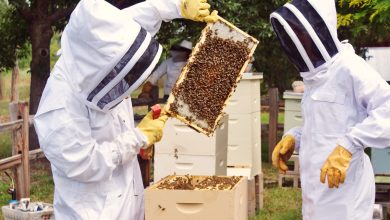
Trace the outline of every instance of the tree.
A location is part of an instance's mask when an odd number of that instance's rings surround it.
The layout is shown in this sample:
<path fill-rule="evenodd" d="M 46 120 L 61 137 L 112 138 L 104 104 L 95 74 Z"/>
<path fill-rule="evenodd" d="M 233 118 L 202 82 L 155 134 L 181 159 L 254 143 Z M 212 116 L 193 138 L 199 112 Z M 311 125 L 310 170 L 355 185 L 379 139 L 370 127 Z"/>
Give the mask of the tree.
<path fill-rule="evenodd" d="M 5 0 L 0 0 L 0 55 L 0 99 L 4 99 L 4 85 L 2 81 L 2 77 L 5 73 L 5 69 L 6 70 L 13 68 L 17 68 L 17 63 L 15 62 L 18 58 L 22 58 L 28 55 L 29 49 L 26 43 L 26 35 L 23 30 L 24 24 L 19 22 L 15 20 L 14 8 L 8 4 Z"/>
<path fill-rule="evenodd" d="M 17 58 L 21 58 L 26 56 L 30 52 L 26 43 L 27 36 L 24 22 L 17 19 L 15 12 L 15 8 L 10 5 L 4 0 L 0 0 L 0 55 L 0 69 L 10 69 L 14 67 L 15 61 Z"/>
<path fill-rule="evenodd" d="M 25 40 L 31 43 L 31 47 L 32 59 L 30 65 L 31 78 L 30 91 L 30 114 L 35 114 L 45 85 L 50 73 L 50 41 L 54 30 L 61 31 L 65 24 L 66 20 L 65 18 L 69 15 L 78 1 L 74 0 L 33 0 L 29 1 L 23 0 L 9 0 L 9 4 L 13 6 L 15 11 L 12 24 L 19 23 L 23 24 L 22 28 L 15 26 L 20 29 L 18 30 L 23 35 Z M 35 132 L 30 132 L 30 146 L 33 150 L 39 146 Z"/>
<path fill-rule="evenodd" d="M 61 32 L 66 24 L 67 19 L 79 1 L 77 0 L 9 0 L 9 4 L 14 7 L 13 19 L 11 23 L 14 27 L 18 28 L 19 33 L 22 34 L 24 42 L 28 41 L 31 45 L 32 60 L 30 66 L 31 75 L 30 98 L 30 114 L 35 114 L 37 110 L 41 96 L 50 72 L 50 44 L 54 31 Z M 139 1 L 135 0 L 112 0 L 113 5 L 117 4 L 121 7 L 125 7 Z M 30 132 L 30 146 L 33 149 L 39 146 L 35 132 Z M 20 26 L 15 26 L 16 23 L 24 24 Z M 8 50 L 11 51 L 13 47 Z"/>
<path fill-rule="evenodd" d="M 338 10 L 338 23 L 340 36 L 342 39 L 349 38 L 354 46 L 356 46 L 359 51 L 362 47 L 373 46 L 390 46 L 390 0 L 340 0 L 337 2 Z"/>

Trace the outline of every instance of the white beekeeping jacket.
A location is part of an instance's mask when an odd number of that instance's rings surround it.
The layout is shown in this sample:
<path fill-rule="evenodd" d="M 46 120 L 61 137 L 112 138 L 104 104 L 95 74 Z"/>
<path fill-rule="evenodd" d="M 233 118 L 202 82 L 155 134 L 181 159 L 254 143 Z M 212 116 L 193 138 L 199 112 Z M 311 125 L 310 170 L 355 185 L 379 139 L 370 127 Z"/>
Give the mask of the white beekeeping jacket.
<path fill-rule="evenodd" d="M 351 45 L 339 41 L 337 37 L 335 1 L 331 0 L 293 0 L 275 11 L 270 16 L 272 25 L 285 52 L 298 69 L 305 83 L 305 90 L 302 101 L 303 126 L 299 128 L 294 128 L 287 132 L 296 138 L 296 148 L 299 152 L 300 170 L 303 204 L 303 219 L 314 219 L 318 220 L 339 219 L 347 220 L 364 219 L 372 219 L 373 208 L 375 193 L 375 185 L 372 167 L 368 157 L 364 152 L 364 147 L 375 147 L 382 148 L 390 146 L 390 87 L 366 62 L 355 54 Z M 346 177 L 345 183 L 340 185 L 339 189 L 330 189 L 327 184 L 320 183 L 320 169 L 324 164 L 327 158 L 337 145 L 341 145 L 350 151 L 353 155 Z"/>
<path fill-rule="evenodd" d="M 73 12 L 70 20 L 63 33 L 61 43 L 61 55 L 52 72 L 44 90 L 34 122 L 41 148 L 51 164 L 55 186 L 54 207 L 56 219 L 127 219 L 144 220 L 143 184 L 137 157 L 140 148 L 146 144 L 146 137 L 134 125 L 131 99 L 126 99 L 149 75 L 160 57 L 161 47 L 151 36 L 157 32 L 162 20 L 182 17 L 179 12 L 180 0 L 154 0 L 143 2 L 124 10 L 119 10 L 103 0 L 81 0 Z"/>

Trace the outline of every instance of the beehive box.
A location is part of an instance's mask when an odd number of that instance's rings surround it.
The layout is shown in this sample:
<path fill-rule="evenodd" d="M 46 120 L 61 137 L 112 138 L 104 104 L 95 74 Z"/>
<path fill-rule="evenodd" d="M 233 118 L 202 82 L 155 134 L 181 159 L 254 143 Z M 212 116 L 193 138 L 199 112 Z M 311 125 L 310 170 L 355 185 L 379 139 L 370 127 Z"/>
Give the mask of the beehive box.
<path fill-rule="evenodd" d="M 258 43 L 256 39 L 250 36 L 225 20 L 221 18 L 215 23 L 209 23 L 202 32 L 201 37 L 190 56 L 188 61 L 174 87 L 167 102 L 167 111 L 172 115 L 202 133 L 211 136 L 223 114 L 223 108 L 226 106 L 228 99 L 234 91 Z"/>
<path fill-rule="evenodd" d="M 227 175 L 227 152 L 225 147 L 225 150 L 216 155 L 187 155 L 157 154 L 154 155 L 154 181 L 156 182 L 169 175 L 177 174 L 178 175 L 184 175 L 188 174 L 195 175 Z"/>
<path fill-rule="evenodd" d="M 247 204 L 248 200 L 247 185 L 246 177 L 207 176 L 168 176 L 159 182 L 151 186 L 145 190 L 145 216 L 146 220 L 196 219 L 223 219 L 242 220 L 247 219 L 247 215 L 248 209 Z M 216 182 L 221 184 L 213 184 Z"/>
<path fill-rule="evenodd" d="M 212 137 L 208 137 L 196 131 L 181 121 L 175 118 L 169 118 L 164 126 L 163 135 L 162 139 L 156 144 L 155 154 L 195 155 L 215 155 L 223 153 L 227 151 L 228 139 L 228 115 L 225 115 L 219 122 L 220 126 L 216 129 L 214 134 Z"/>
<path fill-rule="evenodd" d="M 208 137 L 196 131 L 181 121 L 175 118 L 169 118 L 165 125 L 163 132 L 164 134 L 160 142 L 155 144 L 154 167 L 154 181 L 156 182 L 169 175 L 175 174 L 180 175 L 190 174 L 193 175 L 227 175 L 227 166 L 228 127 L 228 115 L 225 115 L 220 121 L 220 126 L 216 128 L 215 133 L 212 137 Z"/>
<path fill-rule="evenodd" d="M 226 109 L 223 110 L 228 114 L 245 114 L 257 112 L 260 112 L 261 101 L 260 96 L 260 88 L 261 80 L 263 77 L 262 73 L 243 73 L 243 76 L 241 80 L 238 84 L 236 90 L 232 96 L 227 104 Z"/>
<path fill-rule="evenodd" d="M 235 167 L 252 167 L 253 171 L 254 171 L 253 175 L 257 175 L 260 170 L 261 172 L 261 123 L 260 112 L 255 113 L 245 114 L 233 114 L 229 115 L 228 156 L 228 166 Z"/>
<path fill-rule="evenodd" d="M 284 132 L 286 132 L 290 129 L 297 126 L 302 126 L 303 122 L 303 120 L 301 110 L 301 101 L 303 94 L 304 93 L 298 93 L 290 91 L 286 91 L 283 93 L 283 97 L 285 100 L 285 107 L 284 128 Z"/>

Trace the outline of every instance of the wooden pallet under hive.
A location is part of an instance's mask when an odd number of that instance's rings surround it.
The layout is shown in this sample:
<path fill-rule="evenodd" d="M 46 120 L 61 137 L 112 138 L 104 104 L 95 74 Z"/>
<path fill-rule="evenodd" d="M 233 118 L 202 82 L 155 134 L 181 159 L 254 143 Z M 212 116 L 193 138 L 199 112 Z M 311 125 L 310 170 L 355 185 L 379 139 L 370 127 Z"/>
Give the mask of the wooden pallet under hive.
<path fill-rule="evenodd" d="M 203 30 L 200 39 L 192 52 L 188 61 L 174 87 L 167 102 L 166 109 L 168 113 L 182 121 L 196 130 L 209 136 L 212 135 L 223 115 L 223 110 L 236 87 L 248 63 L 256 48 L 258 41 L 254 38 L 239 29 L 219 16 L 219 20 L 215 23 L 209 23 Z"/>

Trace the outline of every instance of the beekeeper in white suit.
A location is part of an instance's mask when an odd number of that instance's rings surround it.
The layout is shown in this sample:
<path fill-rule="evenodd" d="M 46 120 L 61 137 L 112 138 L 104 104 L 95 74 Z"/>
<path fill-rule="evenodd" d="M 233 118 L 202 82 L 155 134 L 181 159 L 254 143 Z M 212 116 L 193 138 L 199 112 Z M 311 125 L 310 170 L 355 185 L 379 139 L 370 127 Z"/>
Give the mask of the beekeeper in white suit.
<path fill-rule="evenodd" d="M 359 220 L 372 219 L 375 190 L 374 176 L 370 160 L 364 152 L 364 147 L 372 147 L 383 148 L 390 145 L 390 87 L 363 59 L 356 55 L 351 45 L 338 40 L 336 26 L 336 15 L 335 2 L 331 0 L 293 0 L 272 13 L 270 17 L 273 28 L 283 48 L 291 60 L 299 70 L 305 84 L 305 89 L 302 101 L 303 126 L 299 128 L 294 128 L 287 132 L 275 148 L 272 156 L 273 164 L 282 171 L 287 171 L 286 162 L 290 157 L 294 149 L 299 152 L 300 173 L 302 190 L 303 208 L 303 219 L 328 220 Z"/>
<path fill-rule="evenodd" d="M 131 99 L 124 99 L 147 78 L 160 57 L 161 47 L 152 37 L 158 30 L 162 20 L 166 21 L 181 17 L 198 21 L 212 22 L 217 19 L 215 11 L 210 15 L 206 0 L 150 0 L 123 10 L 118 9 L 103 0 L 81 0 L 73 12 L 61 38 L 61 56 L 56 64 L 46 85 L 34 122 L 42 150 L 51 163 L 55 186 L 54 203 L 55 219 L 119 219 L 144 220 L 143 185 L 139 165 L 136 157 L 141 147 L 145 148 L 161 139 L 163 126 L 168 116 L 164 115 L 153 121 L 151 114 L 147 115 L 135 129 L 134 125 Z"/>

